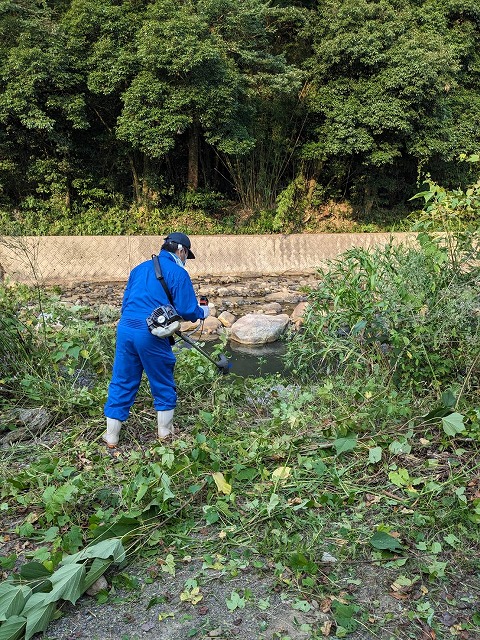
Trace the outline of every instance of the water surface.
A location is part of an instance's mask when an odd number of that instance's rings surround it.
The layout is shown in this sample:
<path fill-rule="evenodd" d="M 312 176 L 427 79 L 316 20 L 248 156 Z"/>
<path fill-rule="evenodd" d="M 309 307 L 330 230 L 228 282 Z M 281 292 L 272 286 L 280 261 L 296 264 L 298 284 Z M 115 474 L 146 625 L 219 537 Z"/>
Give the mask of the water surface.
<path fill-rule="evenodd" d="M 282 341 L 278 341 L 263 345 L 244 345 L 230 340 L 222 351 L 228 359 L 231 365 L 230 372 L 242 377 L 258 377 L 265 375 L 285 372 L 285 366 L 283 362 L 282 357 L 286 350 L 286 343 Z M 218 345 L 218 341 L 209 341 L 203 344 L 202 349 L 210 355 Z"/>

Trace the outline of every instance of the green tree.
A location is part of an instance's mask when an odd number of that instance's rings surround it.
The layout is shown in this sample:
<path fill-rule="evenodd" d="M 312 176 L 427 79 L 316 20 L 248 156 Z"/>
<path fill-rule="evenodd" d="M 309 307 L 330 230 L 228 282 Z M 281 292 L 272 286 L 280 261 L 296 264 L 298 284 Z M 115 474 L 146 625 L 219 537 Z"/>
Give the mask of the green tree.
<path fill-rule="evenodd" d="M 256 106 L 253 99 L 273 87 L 295 89 L 295 71 L 287 66 L 283 55 L 272 53 L 270 39 L 275 27 L 269 24 L 270 8 L 263 0 L 250 0 L 240 3 L 230 0 L 203 0 L 178 3 L 171 0 L 157 0 L 148 9 L 146 18 L 137 35 L 138 72 L 122 96 L 124 106 L 118 122 L 118 136 L 151 158 L 163 159 L 180 147 L 186 148 L 186 185 L 195 191 L 199 184 L 199 157 L 213 151 L 230 156 L 242 155 L 254 147 L 255 139 L 252 125 Z"/>
<path fill-rule="evenodd" d="M 4 156 L 9 159 L 1 168 L 6 169 L 5 184 L 15 188 L 20 198 L 32 192 L 58 198 L 63 206 L 69 209 L 71 201 L 71 183 L 74 175 L 75 133 L 88 127 L 85 100 L 75 62 L 68 49 L 65 36 L 48 7 L 24 2 L 4 2 L 0 8 L 2 58 L 0 62 L 0 120 L 3 130 L 0 142 Z"/>
<path fill-rule="evenodd" d="M 131 180 L 131 175 L 138 177 L 137 162 L 133 148 L 119 141 L 115 130 L 117 121 L 122 109 L 121 96 L 138 69 L 135 47 L 135 35 L 142 22 L 146 0 L 133 0 L 119 3 L 115 0 L 71 0 L 69 8 L 62 17 L 62 24 L 68 38 L 68 45 L 76 59 L 84 79 L 87 96 L 90 130 L 79 151 L 91 173 L 83 177 L 78 189 L 83 189 L 84 198 L 89 193 L 95 197 L 94 182 L 102 193 L 119 193 L 131 199 L 132 193 L 129 185 L 133 182 L 135 200 L 140 201 L 141 186 L 138 179 Z"/>
<path fill-rule="evenodd" d="M 471 46 L 478 34 L 478 25 L 460 26 L 451 20 L 452 6 L 473 3 L 400 0 L 344 0 L 339 3 L 333 0 L 321 0 L 311 34 L 314 52 L 306 64 L 313 79 L 307 101 L 313 127 L 310 139 L 304 146 L 304 156 L 317 162 L 317 171 L 324 174 L 324 181 L 332 178 L 337 189 L 354 196 L 368 211 L 378 202 L 382 191 L 395 199 L 404 198 L 405 185 L 416 180 L 418 167 L 442 157 L 446 159 L 459 152 L 459 140 L 455 136 L 459 113 L 454 103 L 461 98 L 462 70 L 474 54 L 465 43 L 461 46 L 466 54 L 462 56 L 459 34 L 466 36 Z M 471 106 L 479 118 L 478 103 Z"/>

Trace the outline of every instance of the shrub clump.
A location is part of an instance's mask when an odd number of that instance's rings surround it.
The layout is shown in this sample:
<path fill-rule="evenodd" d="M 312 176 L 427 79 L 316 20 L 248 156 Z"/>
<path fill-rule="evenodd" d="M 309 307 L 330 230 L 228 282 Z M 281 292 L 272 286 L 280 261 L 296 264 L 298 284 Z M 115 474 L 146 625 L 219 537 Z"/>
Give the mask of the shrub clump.
<path fill-rule="evenodd" d="M 478 384 L 480 352 L 480 311 L 478 254 L 451 258 L 450 246 L 443 238 L 421 233 L 415 246 L 396 246 L 391 243 L 371 251 L 360 248 L 354 248 L 328 264 L 316 290 L 311 292 L 303 332 L 290 341 L 287 356 L 288 364 L 305 378 L 339 371 L 352 378 L 379 371 L 399 385 L 409 385 L 419 391 L 440 387 L 447 382 L 462 385 L 464 391 Z"/>

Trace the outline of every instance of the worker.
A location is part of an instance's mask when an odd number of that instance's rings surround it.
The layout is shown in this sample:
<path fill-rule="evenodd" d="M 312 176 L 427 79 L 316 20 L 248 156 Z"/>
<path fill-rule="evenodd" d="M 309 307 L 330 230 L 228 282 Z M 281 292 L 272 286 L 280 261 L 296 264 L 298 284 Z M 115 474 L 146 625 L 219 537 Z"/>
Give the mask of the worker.
<path fill-rule="evenodd" d="M 150 317 L 159 306 L 172 304 L 178 315 L 185 320 L 192 322 L 206 318 L 209 312 L 208 306 L 198 304 L 190 277 L 185 268 L 186 260 L 195 258 L 189 237 L 183 233 L 173 232 L 165 238 L 158 259 L 164 284 L 155 268 L 155 257 L 140 264 L 131 271 L 123 297 L 120 321 L 118 325 L 115 354 L 112 376 L 104 409 L 107 424 L 103 439 L 109 448 L 115 448 L 118 444 L 122 423 L 127 419 L 140 385 L 143 370 L 148 379 L 157 415 L 158 439 L 164 439 L 173 435 L 173 420 L 177 399 L 174 377 L 175 357 L 172 350 L 172 338 L 158 336 L 151 332 Z"/>

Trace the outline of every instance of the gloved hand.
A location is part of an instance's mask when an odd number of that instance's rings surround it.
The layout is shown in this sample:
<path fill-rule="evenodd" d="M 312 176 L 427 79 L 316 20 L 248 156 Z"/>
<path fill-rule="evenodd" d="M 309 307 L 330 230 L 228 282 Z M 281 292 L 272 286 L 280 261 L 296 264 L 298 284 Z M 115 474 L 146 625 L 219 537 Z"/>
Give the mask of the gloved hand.
<path fill-rule="evenodd" d="M 170 337 L 174 333 L 180 329 L 180 321 L 175 321 L 164 327 L 160 327 L 162 326 L 152 328 L 151 331 L 152 335 L 161 338 Z"/>
<path fill-rule="evenodd" d="M 210 312 L 210 311 L 209 307 L 205 305 L 201 305 L 200 308 L 203 312 L 203 319 L 207 318 L 209 316 Z"/>

